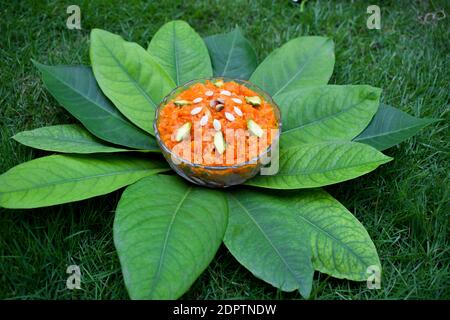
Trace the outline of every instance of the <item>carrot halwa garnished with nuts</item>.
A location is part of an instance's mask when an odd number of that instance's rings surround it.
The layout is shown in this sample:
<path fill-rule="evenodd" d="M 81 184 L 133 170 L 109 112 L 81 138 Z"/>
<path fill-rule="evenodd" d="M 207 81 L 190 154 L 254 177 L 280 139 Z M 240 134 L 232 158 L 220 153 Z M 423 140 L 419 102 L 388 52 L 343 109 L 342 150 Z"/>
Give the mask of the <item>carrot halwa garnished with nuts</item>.
<path fill-rule="evenodd" d="M 214 82 L 196 83 L 167 103 L 160 111 L 158 125 L 159 135 L 164 144 L 177 155 L 194 163 L 209 165 L 234 165 L 251 160 L 267 150 L 274 137 L 271 130 L 278 128 L 277 119 L 272 106 L 259 95 L 245 86 L 234 81 L 226 82 L 219 80 Z"/>

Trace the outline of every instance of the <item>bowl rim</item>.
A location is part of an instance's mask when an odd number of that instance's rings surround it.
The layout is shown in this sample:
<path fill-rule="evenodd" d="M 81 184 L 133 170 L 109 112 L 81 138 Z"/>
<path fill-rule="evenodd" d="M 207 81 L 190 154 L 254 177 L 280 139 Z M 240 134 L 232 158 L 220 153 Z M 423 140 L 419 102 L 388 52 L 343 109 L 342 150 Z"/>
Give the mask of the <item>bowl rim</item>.
<path fill-rule="evenodd" d="M 255 84 L 249 81 L 241 79 L 235 79 L 227 77 L 222 77 L 199 78 L 193 79 L 181 85 L 177 86 L 168 93 L 159 104 L 155 111 L 155 115 L 153 123 L 153 127 L 156 139 L 161 149 L 171 156 L 177 159 L 180 163 L 179 164 L 183 163 L 191 167 L 212 170 L 221 170 L 236 169 L 250 165 L 256 165 L 258 161 L 272 150 L 272 145 L 279 143 L 282 125 L 281 112 L 279 107 L 268 93 Z M 248 85 L 255 87 L 260 92 L 270 99 L 269 103 L 276 112 L 278 116 L 278 132 L 276 138 L 265 150 L 256 157 L 244 162 L 233 165 L 224 166 L 197 164 L 180 157 L 174 153 L 169 149 L 161 138 L 157 126 L 160 111 L 168 102 L 168 98 L 179 89 L 186 86 L 192 85 L 196 83 L 209 81 L 221 80 L 225 82 L 235 81 L 248 87 Z"/>

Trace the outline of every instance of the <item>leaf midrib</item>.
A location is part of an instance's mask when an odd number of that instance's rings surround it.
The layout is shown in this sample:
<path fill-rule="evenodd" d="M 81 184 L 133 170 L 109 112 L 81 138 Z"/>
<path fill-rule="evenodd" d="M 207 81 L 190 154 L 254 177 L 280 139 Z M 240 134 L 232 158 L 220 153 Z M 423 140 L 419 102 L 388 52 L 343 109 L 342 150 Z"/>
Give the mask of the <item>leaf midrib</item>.
<path fill-rule="evenodd" d="M 234 36 L 232 41 L 231 48 L 228 54 L 225 66 L 222 73 L 222 77 L 225 74 L 228 68 L 229 62 L 230 64 L 232 54 L 235 48 L 235 46 L 237 38 L 237 30 L 234 31 Z"/>
<path fill-rule="evenodd" d="M 23 134 L 22 138 L 32 138 L 49 140 L 59 142 L 72 142 L 78 144 L 82 144 L 90 146 L 93 146 L 105 149 L 115 150 L 119 150 L 128 151 L 125 149 L 123 149 L 106 146 L 94 140 L 84 140 L 72 139 L 64 137 L 57 137 L 42 135 L 27 135 Z M 22 137 L 20 136 L 16 136 L 13 138 L 20 138 Z"/>
<path fill-rule="evenodd" d="M 291 173 L 284 173 L 280 174 L 278 173 L 274 176 L 290 176 L 303 175 L 307 175 L 319 173 L 319 174 L 328 172 L 332 171 L 349 169 L 357 167 L 369 165 L 373 164 L 374 165 L 378 164 L 382 164 L 389 160 L 390 159 L 386 159 L 386 160 L 373 161 L 369 162 L 365 162 L 354 165 L 348 166 L 331 168 L 326 170 L 318 171 L 302 171 Z"/>
<path fill-rule="evenodd" d="M 355 141 L 360 141 L 364 140 L 369 139 L 380 137 L 392 134 L 398 133 L 412 129 L 426 125 L 427 125 L 433 122 L 433 121 L 427 122 L 429 121 L 427 121 L 416 125 L 414 125 L 391 131 L 387 131 L 383 133 L 375 135 L 369 135 L 360 137 L 358 136 L 353 139 Z"/>
<path fill-rule="evenodd" d="M 300 213 L 297 216 L 307 223 L 313 228 L 320 232 L 324 233 L 327 236 L 332 240 L 339 244 L 346 249 L 359 261 L 360 261 L 363 266 L 365 266 L 365 261 L 352 250 L 348 245 L 344 243 L 326 230 L 325 230 L 319 226 L 318 226 L 309 220 Z M 334 256 L 334 252 L 333 250 L 333 254 Z"/>
<path fill-rule="evenodd" d="M 64 80 L 57 74 L 51 73 L 47 70 L 44 71 L 51 77 L 57 80 L 62 84 L 76 93 L 92 104 L 97 106 L 106 113 L 109 114 L 126 125 L 130 127 L 130 123 L 124 118 L 119 114 L 108 108 L 105 108 L 100 104 L 93 100 L 92 99 L 88 94 L 85 94 L 77 88 Z"/>
<path fill-rule="evenodd" d="M 159 257 L 159 261 L 157 269 L 152 281 L 150 288 L 154 288 L 157 283 L 158 282 L 160 277 L 163 264 L 165 259 L 168 241 L 169 240 L 169 236 L 178 213 L 180 209 L 187 197 L 189 195 L 193 188 L 189 187 L 177 205 L 175 209 L 171 219 L 168 225 L 165 236 L 162 249 Z"/>
<path fill-rule="evenodd" d="M 174 52 L 174 56 L 175 74 L 175 78 L 176 76 L 175 82 L 177 86 L 180 85 L 179 80 L 179 69 L 178 54 L 178 50 L 176 38 L 176 25 L 177 24 L 173 23 L 173 36 L 172 41 Z"/>
<path fill-rule="evenodd" d="M 263 236 L 273 249 L 277 255 L 286 267 L 296 281 L 300 282 L 295 273 L 276 247 L 272 242 L 268 236 L 250 213 L 240 202 L 233 194 L 229 195 L 234 198 L 236 202 L 243 210 L 253 222 L 260 231 Z"/>
<path fill-rule="evenodd" d="M 163 170 L 163 168 L 155 168 L 151 169 L 134 169 L 128 170 L 118 171 L 111 173 L 92 175 L 85 177 L 65 179 L 64 181 L 60 182 L 57 181 L 52 183 L 47 183 L 27 188 L 16 189 L 12 191 L 0 191 L 0 195 L 3 194 L 7 194 L 23 192 L 32 190 L 43 189 L 57 185 L 59 186 L 68 184 L 76 182 L 85 181 L 105 177 L 113 176 L 117 175 L 118 176 L 131 173 L 137 173 L 141 171 L 145 172 L 146 171 L 156 171 Z"/>
<path fill-rule="evenodd" d="M 291 128 L 282 132 L 282 134 L 297 130 L 313 125 L 318 122 L 324 121 L 338 116 L 356 107 L 365 101 L 365 99 L 362 100 L 350 105 L 349 107 L 342 109 L 337 112 L 327 116 L 316 119 L 312 121 L 296 127 Z"/>
<path fill-rule="evenodd" d="M 296 78 L 301 74 L 306 66 L 310 61 L 316 54 L 329 40 L 330 39 L 325 39 L 309 56 L 298 71 L 286 82 L 284 86 L 283 86 L 276 92 L 272 95 L 274 97 L 281 92 L 291 84 L 294 80 Z"/>
<path fill-rule="evenodd" d="M 126 74 L 131 83 L 134 85 L 150 104 L 154 111 L 157 105 L 153 100 L 142 87 L 140 83 L 133 78 L 125 68 L 122 63 L 120 63 L 116 56 L 114 54 L 109 48 L 110 47 L 106 46 L 102 38 L 101 37 L 99 38 L 102 43 L 103 47 L 107 50 L 110 55 L 114 60 L 120 68 L 124 74 Z M 127 52 L 126 48 L 124 52 Z"/>

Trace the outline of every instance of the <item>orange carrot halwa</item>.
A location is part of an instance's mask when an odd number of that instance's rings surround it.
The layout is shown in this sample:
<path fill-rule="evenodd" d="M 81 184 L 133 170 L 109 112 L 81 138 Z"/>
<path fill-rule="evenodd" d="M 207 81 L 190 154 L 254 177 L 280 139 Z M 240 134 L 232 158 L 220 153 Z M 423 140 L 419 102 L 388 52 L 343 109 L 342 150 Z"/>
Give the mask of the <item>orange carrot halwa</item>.
<path fill-rule="evenodd" d="M 262 96 L 243 85 L 233 81 L 225 82 L 219 80 L 214 82 L 196 83 L 181 93 L 161 108 L 158 118 L 157 127 L 160 138 L 165 145 L 177 155 L 191 162 L 206 165 L 234 165 L 252 160 L 265 151 L 275 137 L 271 130 L 279 128 L 272 104 L 264 100 Z"/>

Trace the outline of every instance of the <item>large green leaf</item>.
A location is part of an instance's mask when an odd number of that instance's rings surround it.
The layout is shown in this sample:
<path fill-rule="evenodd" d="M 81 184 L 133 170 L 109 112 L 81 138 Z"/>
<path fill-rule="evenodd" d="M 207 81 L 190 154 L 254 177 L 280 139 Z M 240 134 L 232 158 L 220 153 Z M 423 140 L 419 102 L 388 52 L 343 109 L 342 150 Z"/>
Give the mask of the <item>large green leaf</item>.
<path fill-rule="evenodd" d="M 167 23 L 160 28 L 154 36 L 149 44 L 148 51 L 155 59 L 170 75 L 177 85 L 181 85 L 189 81 L 194 79 L 211 77 L 213 73 L 210 59 L 207 48 L 203 40 L 189 24 L 183 21 L 178 20 Z"/>
<path fill-rule="evenodd" d="M 378 108 L 381 89 L 363 85 L 351 86 L 339 86 L 332 85 L 328 86 L 308 87 L 283 94 L 277 96 L 276 102 L 280 106 L 282 118 L 283 130 L 283 143 L 292 146 L 296 144 L 313 142 L 347 140 L 350 141 L 367 127 Z"/>
<path fill-rule="evenodd" d="M 226 246 L 237 260 L 257 277 L 284 291 L 292 291 L 298 289 L 304 297 L 309 296 L 312 287 L 313 267 L 311 263 L 311 253 L 304 235 L 300 231 L 296 223 L 293 208 L 289 211 L 284 210 L 285 204 L 279 201 L 278 197 L 267 196 L 262 193 L 248 190 L 240 190 L 229 195 L 229 222 L 224 241 Z"/>
<path fill-rule="evenodd" d="M 91 34 L 90 54 L 93 71 L 96 79 L 100 87 L 105 94 L 128 119 L 147 132 L 153 133 L 153 122 L 156 108 L 165 96 L 174 88 L 175 84 L 161 66 L 142 47 L 135 43 L 125 41 L 119 36 L 100 29 L 92 29 Z"/>
<path fill-rule="evenodd" d="M 82 126 L 74 124 L 74 125 L 69 124 L 67 125 L 58 125 L 40 128 L 28 131 L 21 132 L 13 136 L 12 138 L 24 145 L 34 148 L 48 151 L 52 151 L 66 153 L 78 153 L 82 154 L 97 153 L 106 153 L 130 151 L 105 144 L 87 131 Z"/>
<path fill-rule="evenodd" d="M 384 155 L 375 149 L 367 145 L 354 142 L 326 142 L 328 143 L 308 144 L 299 145 L 287 148 L 281 148 L 279 156 L 279 172 L 275 175 L 260 175 L 246 182 L 247 185 L 276 189 L 288 189 L 311 188 L 333 184 L 355 178 L 367 173 L 375 169 L 380 165 L 393 159 Z"/>
<path fill-rule="evenodd" d="M 223 193 L 215 190 L 197 187 L 187 183 L 177 176 L 156 175 L 142 180 L 128 188 L 124 193 L 119 203 L 114 224 L 114 240 L 120 260 L 126 286 L 132 299 L 175 299 L 181 296 L 192 284 L 208 265 L 213 258 L 221 243 L 227 224 L 227 206 L 226 199 Z"/>
<path fill-rule="evenodd" d="M 92 155 L 88 156 L 82 155 L 55 155 L 37 159 L 18 165 L 0 176 L 0 206 L 8 208 L 32 208 L 48 206 L 81 200 L 109 193 L 124 186 L 131 184 L 144 177 L 167 170 L 167 165 L 161 161 L 153 159 L 147 159 L 115 154 L 116 155 Z"/>
<path fill-rule="evenodd" d="M 314 36 L 301 37 L 291 40 L 279 48 L 275 50 L 262 62 L 251 76 L 250 81 L 260 86 L 273 96 L 308 85 L 323 85 L 328 83 L 333 71 L 335 59 L 333 41 L 327 38 Z"/>
<path fill-rule="evenodd" d="M 320 189 L 277 193 L 240 189 L 229 195 L 229 221 L 224 243 L 236 259 L 259 278 L 285 291 L 299 290 L 303 297 L 309 297 L 313 274 L 313 268 L 336 277 L 360 281 L 367 280 L 366 270 L 370 266 L 380 267 L 380 262 L 374 245 L 365 229 L 351 213 L 330 195 Z"/>
<path fill-rule="evenodd" d="M 103 140 L 116 144 L 130 147 L 138 149 L 153 150 L 155 151 L 159 149 L 154 139 L 149 135 L 129 122 L 109 101 L 103 94 L 98 86 L 90 67 L 80 66 L 47 66 L 33 61 L 37 68 L 41 71 L 44 83 L 47 88 L 50 92 L 61 105 L 84 125 L 91 133 Z"/>
<path fill-rule="evenodd" d="M 420 130 L 428 125 L 437 121 L 437 119 L 427 118 L 416 118 L 393 107 L 386 105 L 381 105 L 378 111 L 369 125 L 361 134 L 357 136 L 354 140 L 363 143 L 369 144 L 379 150 L 385 150 L 413 136 Z"/>
<path fill-rule="evenodd" d="M 257 67 L 257 59 L 255 51 L 248 40 L 243 36 L 239 27 L 228 33 L 213 35 L 205 38 L 205 42 L 208 48 L 211 58 L 214 74 L 214 76 L 221 76 L 238 79 L 248 79 Z"/>

